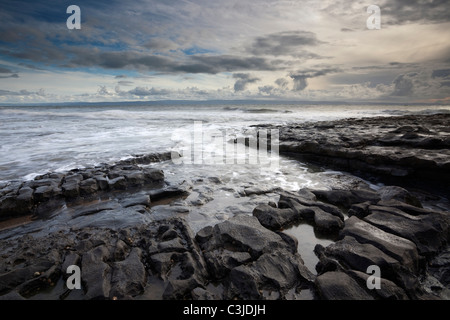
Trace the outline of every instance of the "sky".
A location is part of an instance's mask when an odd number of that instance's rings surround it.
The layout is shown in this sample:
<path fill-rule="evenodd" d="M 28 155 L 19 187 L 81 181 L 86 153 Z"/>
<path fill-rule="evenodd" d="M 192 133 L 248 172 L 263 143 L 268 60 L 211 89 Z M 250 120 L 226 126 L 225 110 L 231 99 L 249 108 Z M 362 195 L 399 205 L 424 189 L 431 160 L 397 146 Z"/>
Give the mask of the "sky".
<path fill-rule="evenodd" d="M 450 104 L 450 0 L 394 0 L 352 1 L 344 0 L 306 1 L 238 0 L 139 0 L 135 1 L 101 0 L 54 0 L 46 1 L 0 0 L 0 103 L 13 104 L 35 103 L 144 101 L 165 100 L 237 100 L 340 101 L 357 102 Z M 73 11 L 66 12 L 70 4 L 80 7 L 80 29 L 69 29 L 66 21 L 73 22 Z M 373 28 L 375 21 L 374 11 L 366 11 L 371 4 L 379 7 L 380 28 Z"/>

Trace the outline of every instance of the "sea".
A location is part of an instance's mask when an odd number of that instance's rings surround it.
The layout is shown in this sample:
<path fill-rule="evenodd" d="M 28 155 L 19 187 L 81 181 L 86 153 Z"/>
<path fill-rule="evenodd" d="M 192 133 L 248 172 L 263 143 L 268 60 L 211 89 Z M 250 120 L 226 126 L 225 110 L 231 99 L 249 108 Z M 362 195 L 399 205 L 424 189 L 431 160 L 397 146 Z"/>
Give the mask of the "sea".
<path fill-rule="evenodd" d="M 195 130 L 200 128 L 204 136 L 223 135 L 224 144 L 232 143 L 233 139 L 253 130 L 255 125 L 277 125 L 286 126 L 297 123 L 335 120 L 345 118 L 357 118 L 443 112 L 450 112 L 450 106 L 414 105 L 381 105 L 278 103 L 202 102 L 166 103 L 60 105 L 0 106 L 0 183 L 15 180 L 29 180 L 48 172 L 65 172 L 75 168 L 91 167 L 103 163 L 112 163 L 139 155 L 171 151 L 182 152 L 189 149 L 195 137 Z M 273 166 L 250 163 L 213 162 L 206 159 L 223 151 L 222 145 L 202 140 L 200 148 L 206 158 L 201 161 L 167 161 L 151 165 L 164 171 L 167 182 L 175 184 L 187 181 L 193 184 L 192 194 L 186 199 L 191 205 L 187 219 L 195 233 L 206 225 L 212 225 L 238 214 L 250 214 L 258 202 L 277 201 L 275 193 L 268 193 L 246 197 L 243 192 L 247 187 L 273 191 L 278 187 L 292 192 L 303 188 L 324 189 L 353 183 L 360 179 L 350 174 L 326 169 L 275 154 L 270 155 Z M 317 235 L 311 225 L 303 224 L 285 231 L 301 239 L 299 249 L 308 267 L 313 270 L 317 260 L 314 256 L 313 247 L 318 243 L 327 246 L 332 240 Z"/>

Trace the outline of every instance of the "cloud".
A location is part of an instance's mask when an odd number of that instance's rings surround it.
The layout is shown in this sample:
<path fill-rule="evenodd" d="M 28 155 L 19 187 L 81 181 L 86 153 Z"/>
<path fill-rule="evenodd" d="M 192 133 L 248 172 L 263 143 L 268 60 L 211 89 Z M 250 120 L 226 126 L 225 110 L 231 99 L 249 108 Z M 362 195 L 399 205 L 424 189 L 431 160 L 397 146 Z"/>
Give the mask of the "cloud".
<path fill-rule="evenodd" d="M 277 78 L 279 79 L 275 80 L 275 84 L 276 84 L 281 88 L 285 89 L 289 85 L 289 81 L 283 78 Z"/>
<path fill-rule="evenodd" d="M 242 91 L 246 89 L 247 85 L 251 83 L 254 83 L 260 80 L 259 78 L 253 77 L 249 74 L 239 73 L 235 74 L 233 74 L 233 78 L 235 79 L 239 79 L 235 82 L 234 87 L 234 92 Z"/>
<path fill-rule="evenodd" d="M 394 96 L 408 96 L 412 95 L 413 91 L 413 83 L 410 75 L 400 75 L 399 76 L 395 78 L 393 82 L 394 86 L 394 92 L 391 94 Z"/>
<path fill-rule="evenodd" d="M 435 0 L 431 1 L 415 0 L 390 0 L 380 3 L 381 13 L 384 16 L 388 16 L 387 24 L 404 24 L 413 22 L 430 23 L 444 23 L 449 21 L 450 3 L 448 0 Z"/>
<path fill-rule="evenodd" d="M 135 82 L 131 81 L 118 81 L 118 84 L 124 86 L 130 86 Z"/>
<path fill-rule="evenodd" d="M 296 91 L 301 91 L 305 89 L 307 87 L 308 83 L 307 79 L 327 75 L 327 74 L 341 72 L 341 69 L 337 68 L 326 68 L 322 69 L 318 69 L 320 70 L 312 69 L 301 71 L 294 72 L 289 75 L 293 80 L 294 81 L 294 85 L 293 90 Z"/>
<path fill-rule="evenodd" d="M 16 74 L 12 74 L 7 76 L 0 75 L 0 79 L 11 78 L 19 78 L 19 75 L 15 73 Z"/>
<path fill-rule="evenodd" d="M 4 90 L 0 89 L 0 96 L 29 96 L 33 95 L 42 96 L 47 96 L 44 89 L 40 89 L 39 91 L 35 92 L 24 89 L 17 91 Z"/>
<path fill-rule="evenodd" d="M 251 45 L 247 49 L 248 52 L 254 55 L 267 55 L 278 56 L 287 55 L 297 57 L 316 58 L 320 58 L 319 55 L 309 52 L 303 49 L 305 47 L 316 46 L 325 42 L 323 42 L 318 40 L 316 36 L 313 32 L 305 31 L 287 31 L 283 32 L 270 34 L 256 38 Z"/>
<path fill-rule="evenodd" d="M 13 73 L 11 70 L 6 68 L 0 67 L 0 73 Z"/>
<path fill-rule="evenodd" d="M 145 97 L 159 95 L 166 95 L 170 94 L 170 90 L 153 88 L 153 87 L 149 89 L 147 88 L 141 87 L 137 87 L 127 92 L 129 94 L 141 97 Z"/>

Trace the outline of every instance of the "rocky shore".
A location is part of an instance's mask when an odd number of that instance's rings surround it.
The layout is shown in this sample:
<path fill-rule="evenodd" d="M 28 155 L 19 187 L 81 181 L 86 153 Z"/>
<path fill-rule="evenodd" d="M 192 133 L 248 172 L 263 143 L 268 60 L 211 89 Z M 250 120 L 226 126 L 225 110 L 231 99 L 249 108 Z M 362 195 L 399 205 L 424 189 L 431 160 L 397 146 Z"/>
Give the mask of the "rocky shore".
<path fill-rule="evenodd" d="M 313 190 L 304 188 L 298 191 L 270 190 L 279 200 L 256 205 L 252 213 L 237 213 L 229 219 L 193 232 L 184 216 L 171 211 L 155 220 L 151 208 L 156 203 L 167 203 L 185 197 L 191 190 L 188 183 L 169 185 L 164 176 L 164 172 L 149 164 L 170 159 L 170 154 L 143 155 L 118 163 L 40 176 L 31 181 L 13 181 L 0 186 L 0 299 L 217 299 L 359 299 L 450 299 L 450 214 L 443 204 L 430 205 L 434 199 L 430 192 L 436 188 L 444 195 L 450 184 L 448 176 L 450 160 L 448 115 L 431 115 L 388 118 L 351 119 L 323 123 L 296 125 L 280 128 L 280 152 L 335 168 L 339 167 L 356 173 L 360 171 L 382 178 L 388 177 L 398 183 L 373 189 L 363 182 L 350 189 Z M 308 223 L 318 232 L 334 240 L 329 246 L 316 245 L 314 251 L 319 260 L 314 273 L 306 267 L 297 247 L 302 240 L 289 235 L 283 231 L 299 223 Z M 71 264 L 80 267 L 82 289 L 68 289 L 65 281 L 70 275 L 66 270 Z M 429 198 L 421 198 L 422 193 L 406 188 L 416 180 L 423 181 L 426 175 L 434 185 L 433 189 L 424 183 Z M 379 267 L 379 288 L 369 289 L 369 266 Z"/>

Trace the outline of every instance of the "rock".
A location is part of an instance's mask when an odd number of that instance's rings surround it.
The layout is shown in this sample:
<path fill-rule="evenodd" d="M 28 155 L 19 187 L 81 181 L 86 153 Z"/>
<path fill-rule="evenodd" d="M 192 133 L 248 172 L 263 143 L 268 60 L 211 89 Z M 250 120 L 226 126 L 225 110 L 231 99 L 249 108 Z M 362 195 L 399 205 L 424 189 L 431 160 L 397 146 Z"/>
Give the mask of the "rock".
<path fill-rule="evenodd" d="M 314 218 L 308 214 L 310 213 L 305 213 L 304 206 L 309 207 L 317 207 L 324 211 L 329 213 L 339 218 L 344 222 L 344 215 L 341 210 L 337 207 L 333 205 L 312 199 L 316 199 L 316 197 L 313 193 L 309 191 L 303 190 L 302 193 L 305 196 L 296 196 L 292 194 L 284 192 L 280 193 L 280 197 L 281 207 L 286 207 L 286 206 L 295 210 L 307 220 L 311 220 Z M 301 206 L 297 205 L 300 204 Z"/>
<path fill-rule="evenodd" d="M 121 176 L 108 180 L 109 186 L 109 188 L 113 190 L 126 190 L 127 188 L 127 182 L 125 177 Z"/>
<path fill-rule="evenodd" d="M 212 226 L 208 226 L 203 228 L 196 234 L 195 238 L 199 245 L 202 246 L 207 242 L 213 237 L 213 232 L 214 230 Z"/>
<path fill-rule="evenodd" d="M 200 287 L 197 287 L 191 291 L 191 293 L 193 300 L 221 300 L 221 298 L 214 294 Z"/>
<path fill-rule="evenodd" d="M 383 278 L 379 278 L 380 284 L 379 290 L 377 287 L 369 291 L 376 299 L 389 300 L 409 300 L 409 297 L 403 289 L 399 287 L 393 282 Z M 357 281 L 361 287 L 367 286 L 367 281 L 370 276 L 369 274 L 358 271 L 353 270 L 349 270 L 348 273 L 351 277 Z"/>
<path fill-rule="evenodd" d="M 167 198 L 175 197 L 185 195 L 188 193 L 186 189 L 173 186 L 161 189 L 151 190 L 149 193 L 151 201 L 155 202 L 156 201 Z"/>
<path fill-rule="evenodd" d="M 448 144 L 448 123 L 450 115 L 444 113 L 437 115 L 408 115 L 397 117 L 380 117 L 360 119 L 343 119 L 334 121 L 326 126 L 333 125 L 333 130 L 317 129 L 320 123 L 307 123 L 278 126 L 271 126 L 279 130 L 279 153 L 295 157 L 301 160 L 315 163 L 335 169 L 355 173 L 367 177 L 375 175 L 384 178 L 396 178 L 402 184 L 411 185 L 433 191 L 442 191 L 446 182 L 444 178 L 450 174 L 449 158 L 450 154 Z M 392 130 L 395 126 L 402 127 L 412 127 L 414 131 L 404 132 Z M 416 123 L 423 123 L 420 130 Z"/>
<path fill-rule="evenodd" d="M 319 294 L 322 299 L 331 300 L 371 300 L 375 299 L 352 278 L 344 272 L 334 271 L 336 272 L 327 272 L 317 277 L 315 282 Z"/>
<path fill-rule="evenodd" d="M 203 250 L 210 251 L 230 244 L 238 251 L 245 252 L 249 252 L 253 259 L 257 258 L 264 253 L 273 251 L 273 250 L 287 247 L 280 236 L 273 232 L 263 227 L 259 222 L 256 217 L 243 215 L 238 215 L 228 220 L 215 225 L 213 229 L 213 234 L 210 240 L 201 246 Z"/>
<path fill-rule="evenodd" d="M 89 178 L 80 182 L 79 191 L 80 189 L 80 195 L 83 196 L 88 196 L 92 195 L 97 192 L 98 189 L 97 180 L 93 178 Z"/>
<path fill-rule="evenodd" d="M 333 215 L 326 212 L 319 208 L 315 208 L 314 220 L 315 226 L 317 229 L 323 232 L 332 233 L 337 231 L 343 228 L 344 226 L 344 222 L 339 218 Z"/>
<path fill-rule="evenodd" d="M 317 197 L 319 199 L 330 203 L 335 205 L 342 206 L 349 208 L 355 204 L 364 202 L 368 201 L 374 204 L 381 200 L 380 196 L 377 192 L 370 190 L 366 190 L 363 189 L 359 190 L 320 190 L 312 191 Z"/>
<path fill-rule="evenodd" d="M 267 228 L 274 231 L 282 229 L 287 227 L 298 221 L 301 217 L 297 214 L 291 209 L 280 209 L 274 208 L 266 204 L 261 204 L 256 207 L 253 211 L 253 216 L 255 216 L 262 225 Z"/>
<path fill-rule="evenodd" d="M 49 200 L 49 199 L 58 195 L 61 194 L 61 189 L 60 189 L 55 185 L 43 185 L 45 186 L 40 186 L 36 188 L 33 195 L 35 200 L 38 202 L 43 202 Z"/>
<path fill-rule="evenodd" d="M 326 247 L 324 251 L 324 256 L 338 260 L 343 267 L 347 269 L 352 269 L 357 271 L 366 272 L 368 267 L 372 265 L 375 265 L 379 267 L 381 271 L 381 277 L 388 279 L 399 284 L 403 288 L 409 288 L 413 289 L 417 284 L 417 280 L 416 277 L 406 270 L 402 263 L 388 255 L 373 245 L 368 243 L 360 243 L 350 236 L 347 236 L 342 239 Z"/>
<path fill-rule="evenodd" d="M 198 268 L 199 264 L 194 255 L 189 252 L 182 253 L 178 253 L 172 256 L 173 264 L 167 275 L 168 283 L 162 297 L 165 299 L 180 299 L 189 297 L 192 290 L 199 286 L 201 286 L 204 280 L 204 271 Z"/>
<path fill-rule="evenodd" d="M 74 179 L 72 180 L 66 180 L 66 181 L 62 186 L 62 194 L 67 198 L 75 198 L 79 196 L 79 181 L 78 181 Z"/>
<path fill-rule="evenodd" d="M 269 253 L 265 253 L 259 257 L 256 261 L 246 265 L 242 265 L 232 269 L 229 275 L 229 286 L 226 292 L 226 299 L 261 299 L 261 290 L 278 291 L 286 293 L 289 289 L 294 288 L 301 283 L 311 282 L 313 277 L 304 265 L 302 260 L 298 255 L 286 254 L 282 250 Z"/>
<path fill-rule="evenodd" d="M 212 251 L 206 252 L 204 256 L 207 267 L 210 275 L 216 280 L 221 279 L 228 275 L 231 270 L 236 267 L 241 265 L 252 261 L 252 258 L 248 252 L 235 252 L 224 249 L 217 249 Z"/>
<path fill-rule="evenodd" d="M 382 201 L 386 201 L 394 199 L 416 207 L 422 208 L 422 205 L 418 199 L 410 194 L 408 191 L 403 188 L 396 186 L 386 186 L 379 189 L 378 192 L 380 194 L 381 198 Z"/>
<path fill-rule="evenodd" d="M 355 204 L 354 204 L 351 206 L 347 213 L 349 217 L 354 216 L 355 216 L 361 219 L 365 217 L 369 214 L 370 214 L 369 207 L 371 204 L 369 201 L 361 203 Z"/>
<path fill-rule="evenodd" d="M 156 186 L 161 185 L 161 184 L 164 180 L 164 173 L 162 170 L 156 169 L 146 168 L 142 170 L 144 174 L 145 184 L 148 186 Z"/>
<path fill-rule="evenodd" d="M 93 177 L 96 180 L 98 187 L 99 190 L 105 191 L 109 190 L 109 185 L 108 180 L 105 176 L 101 175 L 97 175 Z"/>
<path fill-rule="evenodd" d="M 119 207 L 118 203 L 116 201 L 110 200 L 106 200 L 108 201 L 97 202 L 90 205 L 82 205 L 75 208 L 73 214 L 72 213 L 72 218 L 76 218 L 78 217 L 92 215 L 105 210 L 113 210 Z"/>
<path fill-rule="evenodd" d="M 141 250 L 138 248 L 133 248 L 128 256 L 125 260 L 114 263 L 112 272 L 110 298 L 115 297 L 119 298 L 129 297 L 133 297 L 143 292 L 146 282 L 146 271 L 141 259 Z"/>
<path fill-rule="evenodd" d="M 426 257 L 430 257 L 434 255 L 444 248 L 447 242 L 449 229 L 448 221 L 444 215 L 436 212 L 432 212 L 426 215 L 414 216 L 408 214 L 398 209 L 390 207 L 369 206 L 370 215 L 366 216 L 364 220 L 387 232 L 394 234 L 412 241 L 417 247 L 420 254 Z"/>
<path fill-rule="evenodd" d="M 67 254 L 65 257 L 61 267 L 61 273 L 62 273 L 64 278 L 68 277 L 69 275 L 67 272 L 68 267 L 72 265 L 78 265 L 81 259 L 81 257 L 76 253 L 70 252 L 72 253 Z"/>
<path fill-rule="evenodd" d="M 137 171 L 132 171 L 124 175 L 126 180 L 127 180 L 127 184 L 129 187 L 133 187 L 142 186 L 144 183 L 145 177 L 143 172 L 139 170 L 140 171 L 136 170 Z"/>
<path fill-rule="evenodd" d="M 127 198 L 123 201 L 121 203 L 122 206 L 126 208 L 129 207 L 137 205 L 150 206 L 151 201 L 150 200 L 150 196 L 148 195 L 137 195 L 129 198 Z"/>
<path fill-rule="evenodd" d="M 448 288 L 450 287 L 450 248 L 448 248 L 442 252 L 431 260 L 429 263 L 428 270 L 430 274 L 431 274 L 443 285 Z"/>
<path fill-rule="evenodd" d="M 111 269 L 109 265 L 104 262 L 109 256 L 109 251 L 105 245 L 101 245 L 82 255 L 81 279 L 86 288 L 85 299 L 104 299 L 109 298 L 111 287 Z"/>
<path fill-rule="evenodd" d="M 422 259 L 419 256 L 416 245 L 409 240 L 384 231 L 354 216 L 346 220 L 345 227 L 340 233 L 340 237 L 350 236 L 356 239 L 360 244 L 368 243 L 376 247 L 388 255 L 401 262 L 404 267 L 408 269 L 411 273 L 415 274 L 419 272 L 419 265 Z"/>

